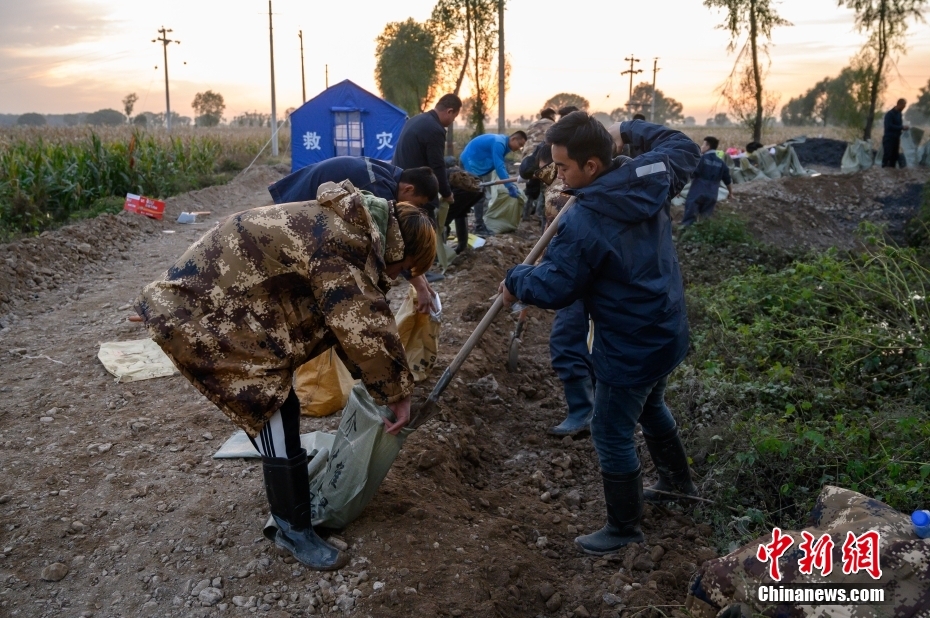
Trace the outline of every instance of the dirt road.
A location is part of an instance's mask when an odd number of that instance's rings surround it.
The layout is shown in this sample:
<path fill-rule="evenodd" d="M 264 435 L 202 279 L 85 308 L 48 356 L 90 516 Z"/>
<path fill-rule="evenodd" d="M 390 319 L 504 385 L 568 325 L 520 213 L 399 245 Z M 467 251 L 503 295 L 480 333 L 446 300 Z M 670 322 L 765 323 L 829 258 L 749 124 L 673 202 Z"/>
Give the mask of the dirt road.
<path fill-rule="evenodd" d="M 96 358 L 99 342 L 143 338 L 143 329 L 126 321 L 130 301 L 212 223 L 189 227 L 172 222 L 180 210 L 211 210 L 210 220 L 268 202 L 265 186 L 283 171 L 260 167 L 226 185 L 171 199 L 164 223 L 126 214 L 89 221 L 0 249 L 0 356 L 4 365 L 0 381 L 0 614 L 7 616 L 301 616 L 311 614 L 378 616 L 583 616 L 652 615 L 660 605 L 667 616 L 677 614 L 696 566 L 716 553 L 705 545 L 710 531 L 677 509 L 647 509 L 644 524 L 648 543 L 603 560 L 584 556 L 573 547 L 574 536 L 601 527 L 604 515 L 598 465 L 589 439 L 552 439 L 544 431 L 563 417 L 564 400 L 547 358 L 551 313 L 534 309 L 522 349 L 520 372 L 509 375 L 504 368 L 512 317 L 500 316 L 444 397 L 445 414 L 412 435 L 376 498 L 360 519 L 340 533 L 353 559 L 342 572 L 322 576 L 279 553 L 260 533 L 268 510 L 257 461 L 214 460 L 210 457 L 235 428 L 181 376 L 117 385 Z M 521 261 L 535 237 L 529 226 L 463 258 L 437 286 L 444 304 L 440 366 L 414 396 L 421 398 L 478 322 L 507 267 Z M 302 431 L 336 427 L 339 418 L 303 420 Z"/>

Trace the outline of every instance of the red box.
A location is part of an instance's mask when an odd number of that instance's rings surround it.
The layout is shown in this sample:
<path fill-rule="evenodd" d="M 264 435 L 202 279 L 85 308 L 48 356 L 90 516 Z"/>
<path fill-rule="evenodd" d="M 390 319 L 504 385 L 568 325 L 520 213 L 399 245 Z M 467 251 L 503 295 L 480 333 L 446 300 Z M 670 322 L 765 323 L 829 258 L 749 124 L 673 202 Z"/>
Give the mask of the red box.
<path fill-rule="evenodd" d="M 127 194 L 124 206 L 124 210 L 147 216 L 155 219 L 162 220 L 165 208 L 165 202 L 146 197 L 133 194 Z"/>

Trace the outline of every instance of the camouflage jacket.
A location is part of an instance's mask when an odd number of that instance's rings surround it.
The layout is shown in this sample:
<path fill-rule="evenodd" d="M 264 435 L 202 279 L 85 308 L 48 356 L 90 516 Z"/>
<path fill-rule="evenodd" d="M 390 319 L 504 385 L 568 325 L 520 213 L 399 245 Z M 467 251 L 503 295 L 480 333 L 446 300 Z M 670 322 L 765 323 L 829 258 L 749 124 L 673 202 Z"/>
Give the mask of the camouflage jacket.
<path fill-rule="evenodd" d="M 723 557 L 705 563 L 692 583 L 686 603 L 690 615 L 696 618 L 772 616 L 782 618 L 844 617 L 855 618 L 890 616 L 919 617 L 930 616 L 930 539 L 920 539 L 915 534 L 909 517 L 881 502 L 851 490 L 828 485 L 824 487 L 804 529 L 816 539 L 827 532 L 832 540 L 832 572 L 825 576 L 815 566 L 810 574 L 800 573 L 799 559 L 804 556 L 801 531 L 782 531 L 794 540 L 778 561 L 781 579 L 777 584 L 770 576 L 770 564 L 757 558 L 760 546 L 772 542 L 772 534 L 765 536 Z M 885 590 L 885 605 L 808 604 L 801 602 L 762 602 L 756 591 L 760 584 L 788 587 L 801 584 L 876 585 Z M 849 532 L 858 537 L 870 531 L 876 531 L 880 534 L 879 553 L 880 578 L 876 580 L 865 571 L 843 574 L 844 543 Z"/>
<path fill-rule="evenodd" d="M 546 118 L 541 118 L 531 123 L 526 130 L 527 137 L 527 141 L 521 153 L 525 156 L 533 152 L 533 151 L 538 144 L 545 142 L 545 136 L 547 131 L 554 123 L 554 121 Z"/>
<path fill-rule="evenodd" d="M 361 379 L 376 402 L 383 405 L 403 399 L 412 392 L 413 380 L 385 293 L 390 285 L 384 275 L 384 263 L 403 259 L 403 241 L 388 202 L 362 195 L 347 181 L 320 185 L 317 201 L 283 204 L 252 209 L 228 217 L 193 244 L 161 278 L 145 287 L 135 306 L 152 336 L 185 376 L 207 397 L 252 437 L 281 405 L 291 389 L 293 372 L 308 360 L 334 346 L 354 377 Z"/>

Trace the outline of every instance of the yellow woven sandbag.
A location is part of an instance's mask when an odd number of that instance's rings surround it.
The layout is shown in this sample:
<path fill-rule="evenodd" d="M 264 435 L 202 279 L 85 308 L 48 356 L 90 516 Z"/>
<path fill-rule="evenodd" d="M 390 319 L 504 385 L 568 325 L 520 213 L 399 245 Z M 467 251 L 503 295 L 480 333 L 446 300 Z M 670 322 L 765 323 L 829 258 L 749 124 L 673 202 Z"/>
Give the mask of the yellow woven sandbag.
<path fill-rule="evenodd" d="M 294 390 L 301 403 L 301 411 L 303 415 L 318 417 L 328 416 L 344 408 L 355 380 L 336 353 L 334 349 L 330 349 L 301 366 L 294 375 Z"/>
<path fill-rule="evenodd" d="M 405 350 L 409 367 L 416 382 L 424 380 L 433 366 L 436 362 L 438 353 L 439 333 L 441 325 L 441 308 L 437 295 L 432 302 L 434 306 L 428 314 L 416 313 L 417 299 L 416 290 L 411 286 L 407 297 L 402 304 L 395 317 L 397 323 L 398 333 Z"/>

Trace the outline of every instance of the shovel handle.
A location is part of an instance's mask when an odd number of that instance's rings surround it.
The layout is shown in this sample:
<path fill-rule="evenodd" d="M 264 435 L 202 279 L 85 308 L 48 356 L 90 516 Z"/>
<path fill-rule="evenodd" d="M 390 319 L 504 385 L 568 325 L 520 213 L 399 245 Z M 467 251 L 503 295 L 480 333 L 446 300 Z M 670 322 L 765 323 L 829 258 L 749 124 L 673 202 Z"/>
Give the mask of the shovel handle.
<path fill-rule="evenodd" d="M 512 177 L 510 178 L 497 180 L 493 181 L 489 181 L 480 183 L 480 187 L 486 187 L 517 182 L 522 179 L 519 177 Z"/>
<path fill-rule="evenodd" d="M 436 401 L 474 348 L 503 307 L 503 296 L 499 294 L 492 305 L 468 339 L 459 351 L 434 388 L 429 397 L 430 400 Z M 557 232 L 559 218 L 572 206 L 575 200 L 573 195 L 555 217 L 552 223 L 543 233 L 522 264 L 527 265 L 535 264 Z"/>

